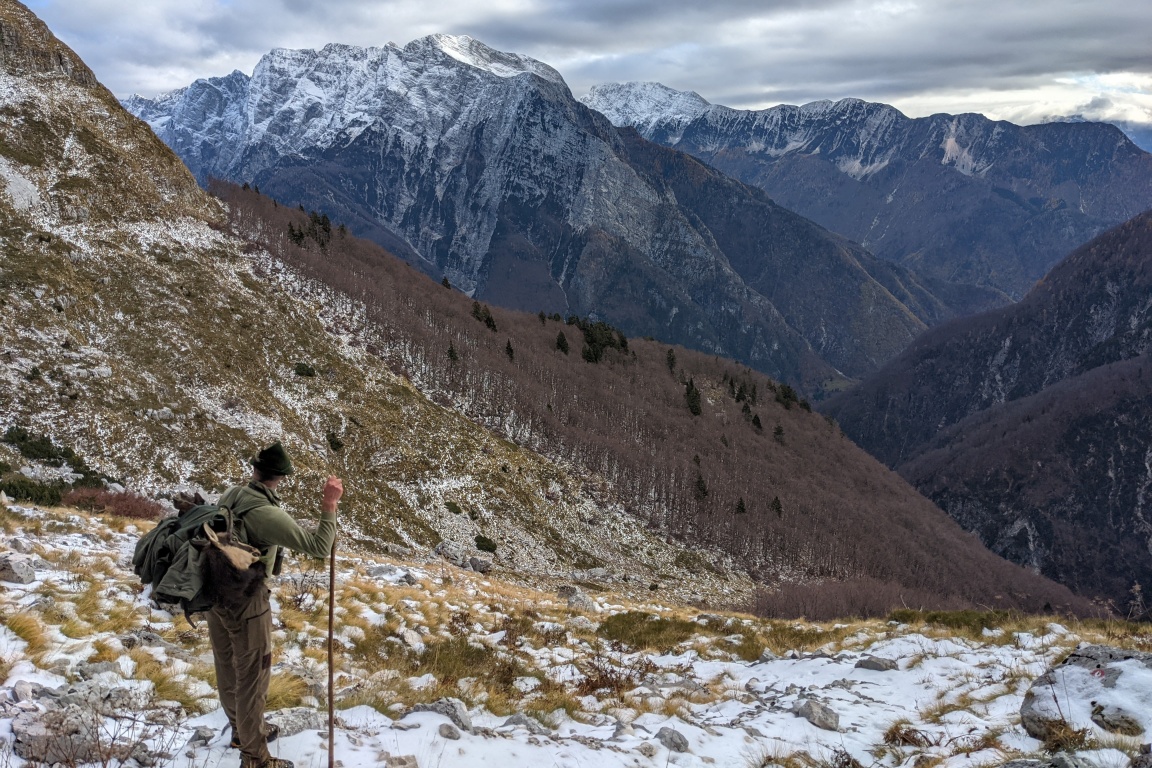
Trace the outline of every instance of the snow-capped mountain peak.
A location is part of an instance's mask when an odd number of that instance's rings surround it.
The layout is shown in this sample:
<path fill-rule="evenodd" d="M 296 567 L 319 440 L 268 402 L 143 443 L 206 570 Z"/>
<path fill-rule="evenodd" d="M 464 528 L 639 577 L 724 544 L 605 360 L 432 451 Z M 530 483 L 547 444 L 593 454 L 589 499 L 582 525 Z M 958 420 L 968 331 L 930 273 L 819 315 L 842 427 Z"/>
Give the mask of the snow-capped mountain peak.
<path fill-rule="evenodd" d="M 467 35 L 434 34 L 413 42 L 408 46 L 428 45 L 436 48 L 460 62 L 495 75 L 506 78 L 528 73 L 559 84 L 564 84 L 564 80 L 558 71 L 539 61 L 520 54 L 498 51 Z"/>
<path fill-rule="evenodd" d="M 602 113 L 615 125 L 632 125 L 643 134 L 657 122 L 688 123 L 708 111 L 711 104 L 693 91 L 679 91 L 657 82 L 625 82 L 596 85 L 582 101 L 589 107 Z"/>

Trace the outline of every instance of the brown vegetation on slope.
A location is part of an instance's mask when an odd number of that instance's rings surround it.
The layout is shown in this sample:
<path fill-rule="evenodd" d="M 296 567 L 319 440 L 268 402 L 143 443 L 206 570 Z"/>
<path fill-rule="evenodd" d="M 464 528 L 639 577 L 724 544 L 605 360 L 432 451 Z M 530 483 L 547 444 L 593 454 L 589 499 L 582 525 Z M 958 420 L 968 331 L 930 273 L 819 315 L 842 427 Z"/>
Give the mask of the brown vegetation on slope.
<path fill-rule="evenodd" d="M 599 364 L 583 359 L 584 335 L 574 324 L 481 306 L 454 290 L 433 282 L 373 244 L 349 235 L 258 193 L 218 184 L 215 191 L 229 204 L 234 229 L 294 267 L 364 302 L 389 342 L 374 351 L 436 401 L 452 407 L 523 446 L 584 469 L 606 482 L 593 490 L 669 536 L 730 551 L 766 584 L 871 580 L 888 585 L 892 598 L 925 606 L 975 602 L 995 607 L 1088 609 L 1064 589 L 995 557 L 900 479 L 843 438 L 834 424 L 815 414 L 789 388 L 730 361 L 645 340 L 627 340 L 625 349 L 606 348 Z M 680 564 L 687 573 L 712 566 L 690 558 Z M 692 389 L 699 392 L 699 416 L 690 412 Z M 557 348 L 561 333 L 569 345 L 568 355 Z"/>

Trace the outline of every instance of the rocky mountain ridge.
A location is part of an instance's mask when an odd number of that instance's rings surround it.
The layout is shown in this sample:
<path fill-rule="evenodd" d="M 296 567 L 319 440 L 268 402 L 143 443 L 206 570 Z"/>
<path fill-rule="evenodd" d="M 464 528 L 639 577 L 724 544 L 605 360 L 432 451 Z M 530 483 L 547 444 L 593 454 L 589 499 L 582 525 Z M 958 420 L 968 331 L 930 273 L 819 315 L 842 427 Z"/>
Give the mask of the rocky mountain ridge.
<path fill-rule="evenodd" d="M 514 308 L 605 318 L 633 336 L 650 336 L 735 358 L 817 394 L 874 370 L 929 324 L 968 310 L 974 298 L 884 262 L 772 203 L 768 198 L 677 153 L 650 146 L 578 103 L 555 71 L 540 63 L 487 48 L 473 39 L 433 35 L 401 46 L 368 49 L 331 45 L 319 51 L 272 51 L 246 81 L 242 74 L 196 82 L 186 89 L 152 100 L 133 97 L 124 104 L 156 130 L 202 181 L 210 176 L 253 184 L 284 202 L 317 209 L 479 299 Z"/>
<path fill-rule="evenodd" d="M 732 176 L 766 191 L 779 203 L 865 246 L 878 256 L 912 267 L 930 278 L 997 288 L 1018 299 L 1065 254 L 1098 233 L 1152 207 L 1152 156 L 1136 146 L 1114 125 L 1082 122 L 1019 126 L 973 114 L 908 118 L 889 105 L 847 99 L 748 111 L 712 105 L 695 93 L 682 93 L 656 83 L 613 83 L 594 87 L 583 102 L 609 117 L 615 125 L 635 127 L 646 138 L 691 153 Z"/>

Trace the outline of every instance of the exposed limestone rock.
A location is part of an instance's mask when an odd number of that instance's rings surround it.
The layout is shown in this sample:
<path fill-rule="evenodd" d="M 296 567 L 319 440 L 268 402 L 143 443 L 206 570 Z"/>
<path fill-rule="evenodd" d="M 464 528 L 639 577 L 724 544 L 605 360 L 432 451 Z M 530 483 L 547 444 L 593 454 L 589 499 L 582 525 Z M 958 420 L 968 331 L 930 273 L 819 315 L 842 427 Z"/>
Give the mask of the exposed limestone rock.
<path fill-rule="evenodd" d="M 27 555 L 15 554 L 0 555 L 0 581 L 22 584 L 28 584 L 36 580 L 35 571 L 32 558 Z"/>
<path fill-rule="evenodd" d="M 824 730 L 839 731 L 839 715 L 828 706 L 811 699 L 805 699 L 797 708 L 794 714 L 807 720 L 813 725 Z"/>
<path fill-rule="evenodd" d="M 879 671 L 889 671 L 898 669 L 899 665 L 896 661 L 872 656 L 866 656 L 855 663 L 855 667 L 865 669 Z"/>
<path fill-rule="evenodd" d="M 449 697 L 440 699 L 431 703 L 416 704 L 409 712 L 433 712 L 441 714 L 447 717 L 458 727 L 462 730 L 470 733 L 474 731 L 468 712 L 462 701 L 456 698 Z"/>
<path fill-rule="evenodd" d="M 668 749 L 673 752 L 687 752 L 689 749 L 689 743 L 686 737 L 680 732 L 668 727 L 663 727 L 657 733 L 655 737 L 660 742 Z"/>
<path fill-rule="evenodd" d="M 1098 726 L 1112 732 L 1133 735 L 1143 733 L 1148 724 L 1143 719 L 1149 715 L 1125 712 L 1107 703 L 1111 690 L 1116 688 L 1123 677 L 1125 667 L 1134 663 L 1152 669 L 1152 653 L 1120 649 L 1106 646 L 1085 646 L 1074 651 L 1066 659 L 1037 678 L 1026 693 L 1020 711 L 1021 723 L 1030 736 L 1043 740 L 1052 735 L 1054 729 L 1077 720 L 1075 712 L 1084 712 Z"/>

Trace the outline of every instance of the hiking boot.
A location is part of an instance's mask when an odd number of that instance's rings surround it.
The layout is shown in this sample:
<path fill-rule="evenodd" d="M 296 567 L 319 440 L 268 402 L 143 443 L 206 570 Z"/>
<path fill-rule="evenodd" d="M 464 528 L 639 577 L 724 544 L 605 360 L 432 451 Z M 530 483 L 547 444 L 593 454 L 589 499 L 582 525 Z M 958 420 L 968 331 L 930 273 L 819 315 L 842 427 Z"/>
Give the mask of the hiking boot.
<path fill-rule="evenodd" d="M 270 743 L 277 740 L 280 728 L 277 724 L 266 722 L 266 742 Z M 239 739 L 234 730 L 228 747 L 238 750 L 241 746 Z M 284 768 L 282 765 L 280 768 Z"/>

